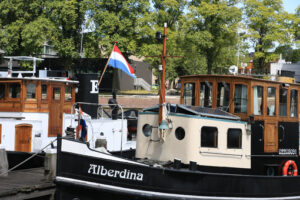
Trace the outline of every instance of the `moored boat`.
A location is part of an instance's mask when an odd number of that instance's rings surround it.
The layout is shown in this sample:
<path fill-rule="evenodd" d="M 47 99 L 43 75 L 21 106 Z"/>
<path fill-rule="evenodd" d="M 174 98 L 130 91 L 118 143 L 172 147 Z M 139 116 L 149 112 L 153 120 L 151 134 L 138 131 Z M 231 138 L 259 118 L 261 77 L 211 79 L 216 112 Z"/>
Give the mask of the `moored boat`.
<path fill-rule="evenodd" d="M 86 101 L 79 103 L 75 103 L 75 97 L 78 87 L 79 81 L 75 80 L 70 80 L 67 72 L 61 71 L 41 70 L 37 73 L 36 66 L 36 62 L 43 60 L 39 58 L 20 56 L 4 57 L 9 60 L 8 65 L 8 71 L 1 72 L 0 81 L 0 146 L 6 150 L 8 155 L 9 168 L 12 168 L 35 154 L 38 154 L 30 160 L 22 164 L 18 169 L 23 168 L 39 167 L 44 165 L 44 155 L 43 150 L 51 148 L 55 148 L 57 135 L 61 135 L 66 136 L 67 134 L 75 136 L 75 131 L 78 125 L 78 117 L 85 121 L 86 137 L 86 142 L 92 141 L 92 145 L 100 137 L 99 126 L 100 126 L 107 143 L 108 150 L 117 153 L 128 151 L 133 152 L 135 148 L 135 141 L 127 141 L 127 121 L 124 119 L 118 119 L 112 120 L 110 115 L 99 117 L 96 109 L 101 107 L 98 112 L 105 110 L 105 105 L 98 105 L 98 96 L 97 77 L 90 77 L 90 75 L 81 75 L 82 81 L 79 87 L 80 92 L 77 95 L 81 101 Z M 27 61 L 33 64 L 31 71 L 25 70 L 23 71 L 14 69 L 12 64 L 16 65 L 15 61 L 22 62 Z M 86 104 L 93 104 L 95 113 L 87 114 Z M 79 112 L 79 104 L 82 108 L 82 113 Z M 111 109 L 106 106 L 106 110 L 111 111 Z M 107 133 L 114 133 L 112 136 Z M 83 91 L 87 93 L 83 95 Z M 68 129 L 67 133 L 64 131 Z"/>
<path fill-rule="evenodd" d="M 159 199 L 300 199 L 300 177 L 297 169 L 299 165 L 299 115 L 298 96 L 299 84 L 289 83 L 259 79 L 248 76 L 222 75 L 182 76 L 181 105 L 168 104 L 164 102 L 164 89 L 161 88 L 161 100 L 160 105 L 145 109 L 138 115 L 137 140 L 135 159 L 128 159 L 103 153 L 90 148 L 82 143 L 64 138 L 58 138 L 57 193 L 57 199 L 94 199 L 98 197 L 104 192 L 132 198 Z M 162 85 L 164 85 L 164 75 L 162 75 Z M 162 60 L 166 57 L 163 52 Z M 164 37 L 166 42 L 166 28 Z"/>

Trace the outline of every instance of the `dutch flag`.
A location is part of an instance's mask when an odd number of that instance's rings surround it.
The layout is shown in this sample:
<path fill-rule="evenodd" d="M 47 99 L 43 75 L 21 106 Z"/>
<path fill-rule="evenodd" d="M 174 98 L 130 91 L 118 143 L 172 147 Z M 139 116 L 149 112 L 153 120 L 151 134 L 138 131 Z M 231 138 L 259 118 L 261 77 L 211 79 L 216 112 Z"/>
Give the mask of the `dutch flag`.
<path fill-rule="evenodd" d="M 114 45 L 113 50 L 110 56 L 108 64 L 109 65 L 115 68 L 117 68 L 123 71 L 133 78 L 136 78 L 133 68 L 130 65 L 126 60 L 122 54 L 119 49 L 116 45 Z"/>

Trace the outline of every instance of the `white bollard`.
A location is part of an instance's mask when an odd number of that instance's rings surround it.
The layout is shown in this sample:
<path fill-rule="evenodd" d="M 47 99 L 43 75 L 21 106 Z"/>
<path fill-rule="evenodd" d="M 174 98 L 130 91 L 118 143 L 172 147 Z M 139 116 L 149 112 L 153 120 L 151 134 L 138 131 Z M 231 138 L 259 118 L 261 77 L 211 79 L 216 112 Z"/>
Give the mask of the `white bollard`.
<path fill-rule="evenodd" d="M 44 167 L 45 169 L 44 174 L 46 179 L 49 180 L 53 180 L 54 177 L 55 179 L 56 173 L 56 166 L 57 150 L 55 149 L 46 149 L 45 152 L 46 153 L 45 158 Z"/>
<path fill-rule="evenodd" d="M 8 164 L 7 155 L 5 149 L 6 148 L 4 148 L 0 146 L 0 176 L 6 176 L 8 175 L 7 170 L 8 172 Z"/>

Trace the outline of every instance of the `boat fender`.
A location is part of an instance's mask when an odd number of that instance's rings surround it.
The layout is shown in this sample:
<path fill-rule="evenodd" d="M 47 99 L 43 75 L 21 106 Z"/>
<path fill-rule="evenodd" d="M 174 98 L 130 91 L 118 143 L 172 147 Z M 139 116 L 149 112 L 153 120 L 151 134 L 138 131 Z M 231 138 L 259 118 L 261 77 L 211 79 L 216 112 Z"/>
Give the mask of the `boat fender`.
<path fill-rule="evenodd" d="M 296 164 L 293 160 L 289 160 L 287 161 L 286 161 L 283 167 L 283 176 L 291 175 L 293 176 L 297 176 L 298 174 L 297 166 Z M 292 173 L 288 172 L 289 167 L 291 164 L 293 169 Z"/>

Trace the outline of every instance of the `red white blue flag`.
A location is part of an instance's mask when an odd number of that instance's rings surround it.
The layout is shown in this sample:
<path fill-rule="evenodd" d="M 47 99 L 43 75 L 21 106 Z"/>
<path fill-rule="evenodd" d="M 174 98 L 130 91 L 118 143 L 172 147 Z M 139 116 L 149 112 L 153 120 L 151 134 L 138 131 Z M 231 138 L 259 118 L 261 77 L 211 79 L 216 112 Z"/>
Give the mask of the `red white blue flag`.
<path fill-rule="evenodd" d="M 123 71 L 133 78 L 136 78 L 133 68 L 130 65 L 126 60 L 122 54 L 119 49 L 115 44 L 114 47 L 109 59 L 108 65 L 113 66 L 111 67 L 117 68 Z"/>

